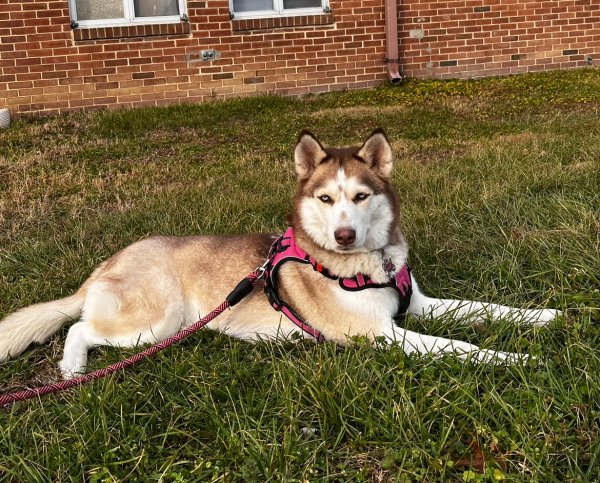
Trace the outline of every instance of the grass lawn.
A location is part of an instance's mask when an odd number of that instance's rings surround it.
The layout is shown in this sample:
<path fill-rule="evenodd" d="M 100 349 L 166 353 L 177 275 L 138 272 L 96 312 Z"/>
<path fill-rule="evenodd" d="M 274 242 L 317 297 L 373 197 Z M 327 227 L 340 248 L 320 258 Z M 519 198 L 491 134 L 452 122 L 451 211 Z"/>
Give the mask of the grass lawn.
<path fill-rule="evenodd" d="M 134 241 L 152 234 L 230 233 L 284 230 L 295 186 L 291 152 L 300 129 L 309 128 L 327 145 L 359 143 L 377 126 L 385 127 L 396 151 L 394 178 L 402 204 L 402 225 L 411 246 L 410 262 L 423 290 L 434 296 L 479 299 L 511 305 L 562 308 L 567 315 L 547 328 L 516 327 L 501 321 L 475 327 L 447 319 L 425 321 L 410 317 L 403 324 L 410 329 L 473 342 L 488 348 L 534 354 L 538 361 L 510 367 L 466 366 L 451 357 L 435 360 L 406 357 L 398 347 L 373 348 L 357 340 L 353 347 L 340 348 L 328 343 L 245 343 L 206 330 L 127 371 L 63 394 L 0 409 L 0 481 L 583 481 L 600 481 L 600 69 L 591 69 L 476 81 L 410 81 L 403 86 L 291 99 L 272 96 L 165 108 L 80 113 L 50 118 L 22 118 L 0 133 L 0 317 L 27 304 L 65 296 L 75 290 L 99 262 Z M 66 328 L 49 341 L 0 366 L 0 392 L 8 392 L 55 381 Z M 103 347 L 91 352 L 89 370 L 103 367 L 137 351 Z"/>

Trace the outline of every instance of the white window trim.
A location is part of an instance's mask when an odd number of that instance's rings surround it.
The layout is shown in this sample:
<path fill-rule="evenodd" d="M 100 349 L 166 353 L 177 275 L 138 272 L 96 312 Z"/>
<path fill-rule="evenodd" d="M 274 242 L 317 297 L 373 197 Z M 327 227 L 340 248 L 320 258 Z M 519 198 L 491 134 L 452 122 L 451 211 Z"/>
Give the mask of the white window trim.
<path fill-rule="evenodd" d="M 72 22 L 76 23 L 78 28 L 108 27 L 164 24 L 176 23 L 180 23 L 187 15 L 185 0 L 178 0 L 179 14 L 180 15 L 147 17 L 135 17 L 133 4 L 133 0 L 123 0 L 123 10 L 124 14 L 123 18 L 88 20 L 77 20 L 76 4 L 76 0 L 69 0 L 69 9 Z"/>
<path fill-rule="evenodd" d="M 290 9 L 283 9 L 283 0 L 273 0 L 274 4 L 274 10 L 235 12 L 233 2 L 233 0 L 229 0 L 231 15 L 236 19 L 248 19 L 263 18 L 284 17 L 308 15 L 315 15 L 322 14 L 329 11 L 329 0 L 321 0 L 321 7 Z"/>

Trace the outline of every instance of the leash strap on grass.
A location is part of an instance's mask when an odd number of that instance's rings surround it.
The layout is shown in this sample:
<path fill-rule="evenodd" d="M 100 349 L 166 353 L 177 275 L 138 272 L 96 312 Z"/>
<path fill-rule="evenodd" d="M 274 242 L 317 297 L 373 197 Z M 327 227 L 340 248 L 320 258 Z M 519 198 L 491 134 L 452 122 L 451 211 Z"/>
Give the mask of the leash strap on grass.
<path fill-rule="evenodd" d="M 207 315 L 198 321 L 174 335 L 128 358 L 106 367 L 81 376 L 62 381 L 57 383 L 26 390 L 0 395 L 0 406 L 7 406 L 14 403 L 53 393 L 61 392 L 66 390 L 106 376 L 134 365 L 144 359 L 152 356 L 166 348 L 179 342 L 201 329 L 228 308 L 236 304 L 251 292 L 253 287 L 257 284 L 263 273 L 261 269 L 257 269 L 242 280 L 220 305 Z"/>

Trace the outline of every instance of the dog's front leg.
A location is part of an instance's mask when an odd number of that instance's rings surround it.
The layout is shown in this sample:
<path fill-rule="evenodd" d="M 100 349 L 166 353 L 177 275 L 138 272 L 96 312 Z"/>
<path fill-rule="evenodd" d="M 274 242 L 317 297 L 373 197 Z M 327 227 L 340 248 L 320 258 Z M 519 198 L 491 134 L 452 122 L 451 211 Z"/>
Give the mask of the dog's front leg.
<path fill-rule="evenodd" d="M 525 309 L 509 307 L 502 305 L 465 300 L 451 299 L 440 299 L 428 297 L 421 293 L 413 276 L 412 280 L 413 292 L 408 312 L 418 316 L 428 316 L 434 318 L 447 315 L 470 322 L 505 319 L 518 323 L 522 323 L 543 326 L 556 318 L 561 313 L 553 309 Z"/>
<path fill-rule="evenodd" d="M 482 349 L 475 345 L 466 342 L 428 335 L 397 327 L 393 322 L 384 330 L 384 334 L 389 341 L 399 343 L 406 354 L 409 355 L 414 353 L 427 356 L 436 357 L 451 354 L 464 361 L 468 361 L 476 363 L 507 364 L 514 364 L 520 361 L 525 361 L 530 357 L 525 354 L 521 354 Z"/>

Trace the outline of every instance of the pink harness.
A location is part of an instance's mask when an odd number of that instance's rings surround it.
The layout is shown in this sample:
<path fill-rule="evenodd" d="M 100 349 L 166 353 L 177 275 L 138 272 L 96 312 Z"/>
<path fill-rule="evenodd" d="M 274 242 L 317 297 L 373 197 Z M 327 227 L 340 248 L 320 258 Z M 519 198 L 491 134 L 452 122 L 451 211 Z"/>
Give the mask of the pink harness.
<path fill-rule="evenodd" d="M 398 311 L 394 318 L 395 319 L 405 314 L 409 306 L 412 293 L 410 270 L 406 264 L 386 283 L 380 284 L 373 282 L 369 276 L 360 273 L 350 278 L 341 278 L 332 274 L 312 257 L 296 245 L 293 228 L 289 227 L 284 234 L 275 241 L 270 250 L 267 264 L 265 268 L 264 289 L 270 303 L 277 311 L 281 311 L 297 326 L 320 342 L 324 340 L 323 334 L 313 327 L 298 314 L 284 301 L 279 298 L 277 291 L 277 273 L 282 264 L 289 261 L 310 264 L 314 270 L 333 280 L 338 280 L 339 284 L 344 290 L 353 291 L 382 288 L 394 288 L 399 296 L 399 304 Z M 394 266 L 390 260 L 386 265 L 386 271 L 391 272 L 396 271 Z"/>

